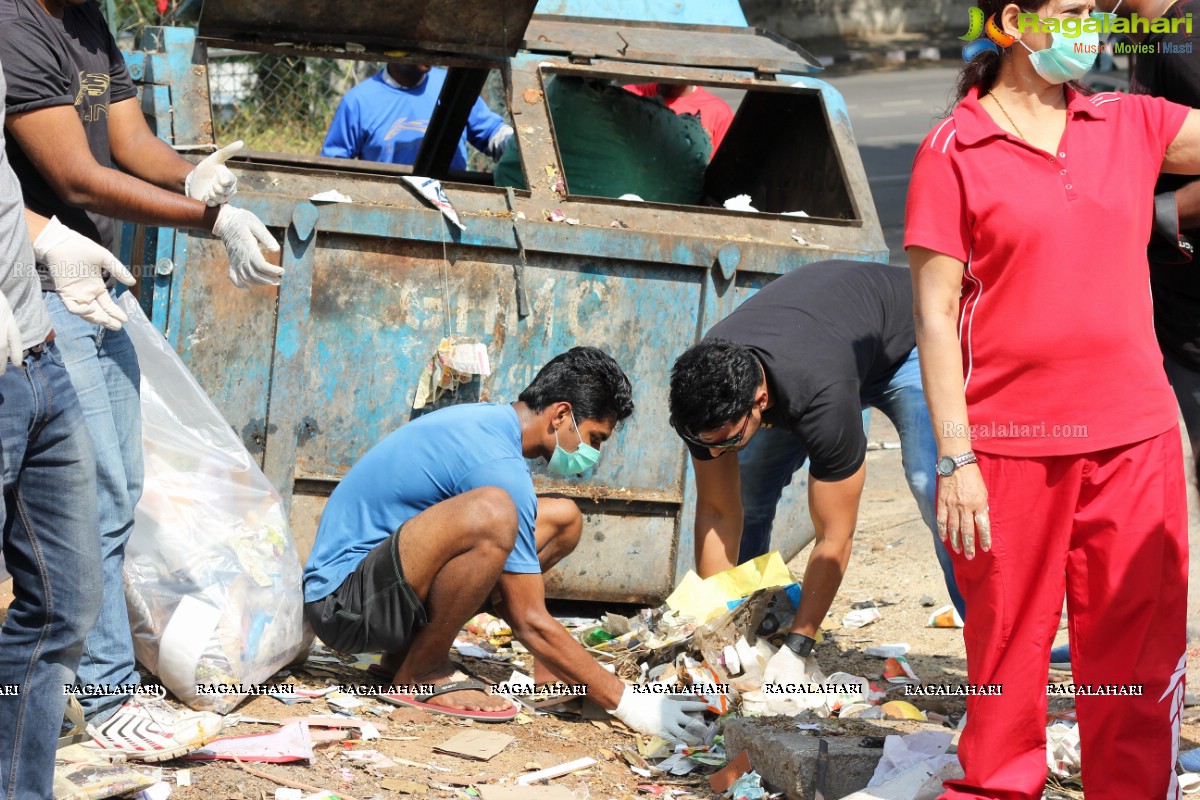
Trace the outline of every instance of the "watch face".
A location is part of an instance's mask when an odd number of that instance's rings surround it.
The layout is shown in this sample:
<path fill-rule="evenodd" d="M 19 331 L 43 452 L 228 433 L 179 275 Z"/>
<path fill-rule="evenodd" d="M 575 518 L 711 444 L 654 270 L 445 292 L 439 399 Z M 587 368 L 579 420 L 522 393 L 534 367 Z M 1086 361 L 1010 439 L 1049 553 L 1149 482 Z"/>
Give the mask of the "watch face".
<path fill-rule="evenodd" d="M 956 468 L 956 464 L 953 458 L 948 456 L 944 456 L 938 459 L 936 467 L 938 474 L 942 476 L 947 476 L 952 475 Z"/>

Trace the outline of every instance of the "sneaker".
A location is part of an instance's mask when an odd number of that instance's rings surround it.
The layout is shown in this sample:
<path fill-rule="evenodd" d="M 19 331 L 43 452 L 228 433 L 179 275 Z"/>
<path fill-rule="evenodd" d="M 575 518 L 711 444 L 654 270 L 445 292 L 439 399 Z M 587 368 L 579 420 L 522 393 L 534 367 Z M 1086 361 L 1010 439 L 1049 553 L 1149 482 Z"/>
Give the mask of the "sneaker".
<path fill-rule="evenodd" d="M 97 725 L 88 725 L 88 732 L 93 739 L 82 746 L 103 754 L 120 754 L 130 761 L 157 762 L 179 757 L 202 746 L 218 736 L 224 727 L 224 718 L 214 713 L 174 709 L 161 699 L 128 700 L 112 717 Z"/>
<path fill-rule="evenodd" d="M 1050 669 L 1060 671 L 1071 671 L 1070 654 L 1069 644 L 1052 648 L 1050 656 Z"/>

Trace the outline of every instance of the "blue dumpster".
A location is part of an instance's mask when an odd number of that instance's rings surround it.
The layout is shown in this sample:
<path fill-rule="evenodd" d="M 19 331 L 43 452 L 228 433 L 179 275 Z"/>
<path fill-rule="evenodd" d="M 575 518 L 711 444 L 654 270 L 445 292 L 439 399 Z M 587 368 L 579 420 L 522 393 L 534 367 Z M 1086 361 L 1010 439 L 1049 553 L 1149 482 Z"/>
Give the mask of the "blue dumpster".
<path fill-rule="evenodd" d="M 546 359 L 576 344 L 596 345 L 612 354 L 632 378 L 637 411 L 607 446 L 591 480 L 564 482 L 533 466 L 539 491 L 574 497 L 587 520 L 580 548 L 547 578 L 551 597 L 657 603 L 693 563 L 694 483 L 684 448 L 667 423 L 667 379 L 673 359 L 734 307 L 776 276 L 818 259 L 887 260 L 886 247 L 841 95 L 811 74 L 819 68 L 809 54 L 777 37 L 745 27 L 735 3 L 723 4 L 734 17 L 731 25 L 598 19 L 578 16 L 580 2 L 542 2 L 564 14 L 533 14 L 532 0 L 493 3 L 373 1 L 354 11 L 325 0 L 296 4 L 275 0 L 207 0 L 199 29 L 149 28 L 129 63 L 158 134 L 183 151 L 204 152 L 213 142 L 205 68 L 205 41 L 251 50 L 449 64 L 451 73 L 416 168 L 279 153 L 244 152 L 230 164 L 241 180 L 236 201 L 262 218 L 282 242 L 283 284 L 240 291 L 229 284 L 221 243 L 206 234 L 127 226 L 122 240 L 125 261 L 154 265 L 139 287 L 142 304 L 284 495 L 303 556 L 307 552 L 326 497 L 359 455 L 410 418 L 417 380 L 444 335 L 485 343 L 492 373 L 459 389 L 449 402 L 512 401 Z M 547 81 L 562 77 L 633 83 L 676 81 L 745 92 L 729 133 L 706 171 L 704 200 L 691 206 L 572 195 L 544 90 Z M 449 173 L 449 155 L 485 72 L 501 69 L 529 189 L 513 191 L 490 185 L 487 175 Z M 812 538 L 803 479 L 785 493 L 776 524 L 776 542 L 788 558 Z M 413 172 L 440 179 L 465 226 L 461 232 L 400 183 Z M 332 188 L 352 197 L 354 203 L 317 204 L 308 198 Z M 758 212 L 726 210 L 722 200 L 749 194 Z M 436 10 L 474 8 L 471 26 Z M 630 3 L 644 18 L 658 2 Z M 425 23 L 398 8 L 425 8 Z"/>

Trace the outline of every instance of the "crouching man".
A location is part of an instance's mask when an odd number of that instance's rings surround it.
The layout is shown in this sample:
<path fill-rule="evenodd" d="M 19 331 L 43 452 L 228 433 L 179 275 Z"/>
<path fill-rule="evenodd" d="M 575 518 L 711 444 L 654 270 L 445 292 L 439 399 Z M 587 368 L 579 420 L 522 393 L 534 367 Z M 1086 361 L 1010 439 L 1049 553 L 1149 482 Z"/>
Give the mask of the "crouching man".
<path fill-rule="evenodd" d="M 316 633 L 328 646 L 345 653 L 382 652 L 396 690 L 381 697 L 391 702 L 479 720 L 504 721 L 517 715 L 515 704 L 458 671 L 448 656 L 457 632 L 490 596 L 518 640 L 535 656 L 541 675 L 584 686 L 592 699 L 635 730 L 677 739 L 694 738 L 695 722 L 683 712 L 704 709 L 704 703 L 635 692 L 602 668 L 546 609 L 542 574 L 575 549 L 583 528 L 578 506 L 566 498 L 538 498 L 525 459 L 545 458 L 551 471 L 564 477 L 583 473 L 595 465 L 601 446 L 633 411 L 630 382 L 615 361 L 599 349 L 578 346 L 548 362 L 513 404 L 459 404 L 418 418 L 389 435 L 354 465 L 328 500 L 304 575 L 306 614 Z"/>

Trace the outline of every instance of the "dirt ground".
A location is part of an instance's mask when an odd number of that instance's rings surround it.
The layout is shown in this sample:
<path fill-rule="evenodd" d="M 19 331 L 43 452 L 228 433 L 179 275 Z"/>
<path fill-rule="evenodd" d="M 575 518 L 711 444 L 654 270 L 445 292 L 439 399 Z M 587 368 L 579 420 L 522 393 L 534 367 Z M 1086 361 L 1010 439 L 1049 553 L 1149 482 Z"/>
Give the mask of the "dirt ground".
<path fill-rule="evenodd" d="M 412 710 L 378 706 L 366 697 L 367 703 L 353 712 L 377 725 L 384 738 L 373 741 L 341 741 L 320 744 L 312 764 L 257 764 L 253 769 L 350 798 L 467 797 L 461 784 L 509 783 L 529 769 L 550 767 L 588 755 L 599 762 L 589 770 L 551 781 L 572 791 L 578 800 L 602 800 L 652 796 L 638 790 L 639 784 L 660 784 L 671 790 L 685 790 L 690 797 L 713 798 L 705 777 L 697 773 L 671 783 L 636 776 L 618 751 L 635 743 L 635 737 L 602 721 L 570 721 L 546 715 L 526 717 L 519 722 L 483 727 L 512 735 L 517 740 L 489 762 L 478 762 L 432 752 L 434 747 L 460 731 L 482 725 Z M 878 680 L 884 661 L 862 653 L 870 645 L 903 642 L 910 644 L 909 660 L 916 674 L 926 683 L 964 683 L 965 661 L 961 630 L 927 628 L 929 612 L 949 603 L 928 534 L 904 482 L 899 450 L 887 446 L 869 452 L 867 485 L 849 571 L 831 611 L 827 641 L 815 650 L 824 672 L 842 671 Z M 190 769 L 191 786 L 173 786 L 171 797 L 213 800 L 256 800 L 274 797 L 277 782 L 250 775 L 230 762 L 188 763 L 177 761 L 165 764 L 165 778 L 174 783 L 179 767 Z M 257 697 L 235 710 L 239 717 L 273 720 L 296 716 L 329 714 L 332 709 L 322 700 L 288 706 L 270 697 Z M 318 670 L 278 676 L 271 682 L 292 681 L 316 689 L 328 682 L 368 681 L 365 674 L 348 666 L 333 673 Z M 365 749 L 443 770 L 405 764 L 373 772 L 342 757 L 349 750 Z M 861 629 L 845 629 L 838 624 L 853 602 L 871 599 L 881 608 L 882 619 Z M 1193 712 L 1186 713 L 1181 751 L 1200 745 L 1200 727 Z M 897 438 L 885 419 L 874 421 L 870 439 L 894 445 Z M 962 712 L 961 701 L 916 702 L 919 707 L 956 716 Z M 232 736 L 277 730 L 274 726 L 245 721 L 227 730 Z M 411 796 L 383 786 L 384 779 L 405 779 Z M 789 566 L 800 575 L 808 554 L 803 551 Z M 11 597 L 7 585 L 0 586 L 0 607 L 6 608 Z M 1057 643 L 1066 642 L 1066 629 L 1060 629 Z M 1052 678 L 1067 681 L 1069 674 L 1051 673 Z M 488 677 L 503 679 L 507 673 L 501 669 Z M 601 616 L 605 609 L 593 606 L 592 616 Z M 933 608 L 921 604 L 922 597 L 933 601 Z M 920 723 L 905 723 L 902 729 L 911 730 Z"/>

